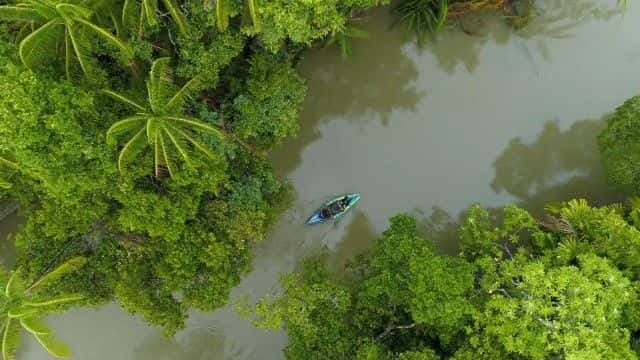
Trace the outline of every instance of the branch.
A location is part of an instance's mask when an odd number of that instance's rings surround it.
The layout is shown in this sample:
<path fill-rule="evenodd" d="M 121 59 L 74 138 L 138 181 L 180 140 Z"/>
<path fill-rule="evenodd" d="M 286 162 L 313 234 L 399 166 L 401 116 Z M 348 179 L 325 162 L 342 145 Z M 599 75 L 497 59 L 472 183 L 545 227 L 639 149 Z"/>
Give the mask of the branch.
<path fill-rule="evenodd" d="M 410 329 L 420 324 L 417 323 L 413 323 L 408 325 L 392 326 L 388 326 L 383 333 L 379 334 L 376 338 L 376 341 L 378 341 L 387 335 L 391 332 L 395 330 Z"/>

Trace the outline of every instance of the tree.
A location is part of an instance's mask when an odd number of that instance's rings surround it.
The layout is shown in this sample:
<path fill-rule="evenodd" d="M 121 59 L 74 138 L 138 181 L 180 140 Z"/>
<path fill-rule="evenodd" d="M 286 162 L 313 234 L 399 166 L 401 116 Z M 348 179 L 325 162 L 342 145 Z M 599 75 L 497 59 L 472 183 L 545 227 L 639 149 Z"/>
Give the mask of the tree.
<path fill-rule="evenodd" d="M 90 58 L 92 45 L 89 34 L 97 35 L 102 40 L 118 49 L 127 60 L 131 60 L 133 56 L 133 50 L 126 42 L 115 36 L 108 30 L 97 25 L 91 21 L 94 14 L 94 9 L 73 3 L 46 0 L 48 1 L 31 1 L 21 2 L 15 5 L 6 5 L 0 6 L 0 19 L 23 23 L 21 33 L 28 34 L 20 41 L 19 52 L 22 62 L 28 67 L 33 69 L 46 63 L 52 54 L 62 53 L 64 58 L 64 67 L 67 78 L 71 78 L 74 71 L 74 66 L 78 65 L 84 74 L 90 76 L 94 76 L 93 62 Z"/>
<path fill-rule="evenodd" d="M 68 347 L 55 338 L 51 329 L 42 322 L 42 317 L 50 312 L 60 310 L 61 307 L 80 300 L 81 296 L 73 294 L 54 294 L 50 286 L 65 275 L 74 271 L 85 264 L 86 258 L 77 257 L 68 260 L 53 270 L 30 283 L 26 282 L 19 269 L 14 271 L 10 275 L 4 270 L 0 268 L 0 286 L 3 290 L 0 296 L 0 319 L 2 326 L 0 330 L 2 341 L 1 347 L 3 360 L 13 360 L 19 342 L 20 328 L 24 329 L 35 337 L 38 341 L 52 356 L 60 358 L 70 358 L 70 351 Z"/>
<path fill-rule="evenodd" d="M 307 260 L 301 269 L 282 278 L 284 293 L 274 298 L 265 298 L 258 303 L 253 312 L 260 326 L 283 327 L 289 332 L 290 343 L 285 352 L 289 359 L 324 358 L 390 359 L 536 359 L 560 357 L 570 359 L 636 359 L 631 345 L 637 341 L 640 325 L 638 313 L 638 272 L 634 261 L 636 249 L 640 248 L 640 232 L 628 223 L 617 206 L 593 208 L 578 200 L 550 208 L 545 220 L 536 220 L 525 210 L 512 206 L 506 207 L 500 215 L 501 222 L 480 206 L 473 206 L 460 229 L 461 252 L 457 256 L 436 254 L 429 241 L 421 237 L 416 221 L 406 214 L 392 217 L 390 226 L 365 254 L 352 260 L 347 277 L 336 277 L 325 268 L 321 259 Z M 550 217 L 565 226 L 556 227 Z M 632 250 L 629 256 L 621 249 Z"/>
<path fill-rule="evenodd" d="M 159 12 L 158 1 L 142 0 L 143 1 L 132 0 L 125 0 L 122 9 L 122 24 L 127 32 L 135 34 L 140 38 L 142 37 L 145 24 L 150 27 L 154 27 L 158 25 L 160 21 L 158 14 Z M 182 35 L 186 35 L 189 31 L 189 24 L 185 16 L 176 2 L 172 0 L 163 0 L 164 7 L 167 10 L 178 30 Z"/>
<path fill-rule="evenodd" d="M 200 77 L 193 78 L 177 90 L 173 81 L 173 72 L 170 66 L 171 58 L 160 58 L 153 62 L 147 83 L 147 101 L 144 106 L 125 96 L 106 89 L 105 93 L 137 110 L 136 114 L 118 121 L 111 126 L 107 132 L 107 139 L 125 133 L 129 133 L 133 135 L 120 151 L 118 159 L 118 168 L 123 172 L 127 162 L 134 157 L 148 144 L 153 150 L 155 176 L 160 176 L 164 168 L 169 172 L 170 176 L 174 176 L 176 169 L 173 159 L 177 156 L 181 157 L 186 163 L 190 165 L 189 145 L 213 160 L 216 155 L 192 133 L 197 132 L 212 135 L 223 138 L 222 132 L 214 127 L 196 119 L 185 117 L 182 112 L 185 101 L 200 87 Z"/>
<path fill-rule="evenodd" d="M 639 166 L 640 154 L 640 146 L 638 142 L 640 138 L 640 95 L 629 99 L 622 105 L 616 109 L 614 113 L 609 118 L 607 122 L 607 128 L 599 135 L 599 145 L 602 156 L 602 160 L 607 178 L 610 184 L 619 189 L 629 193 L 636 194 L 640 192 L 640 170 Z"/>
<path fill-rule="evenodd" d="M 228 28 L 229 24 L 229 19 L 233 10 L 234 15 L 236 13 L 234 9 L 230 9 L 230 5 L 229 0 L 215 0 L 215 5 L 216 21 L 219 31 L 224 31 Z M 251 19 L 253 30 L 255 32 L 260 32 L 260 23 L 256 1 L 257 0 L 245 0 L 245 5 Z"/>

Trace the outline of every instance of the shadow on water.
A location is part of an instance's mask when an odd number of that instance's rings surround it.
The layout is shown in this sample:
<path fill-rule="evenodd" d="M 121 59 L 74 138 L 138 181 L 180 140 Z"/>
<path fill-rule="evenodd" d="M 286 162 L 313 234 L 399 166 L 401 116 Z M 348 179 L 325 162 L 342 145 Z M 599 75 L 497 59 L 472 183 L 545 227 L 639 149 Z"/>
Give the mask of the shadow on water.
<path fill-rule="evenodd" d="M 562 132 L 555 121 L 547 122 L 535 141 L 527 144 L 519 138 L 514 138 L 494 163 L 495 175 L 491 185 L 495 192 L 505 191 L 519 199 L 519 205 L 535 213 L 539 213 L 546 203 L 564 201 L 574 198 L 586 198 L 592 205 L 601 205 L 614 201 L 620 200 L 620 195 L 610 190 L 605 181 L 597 143 L 597 136 L 606 124 L 606 117 L 599 120 L 583 120 L 575 123 L 568 129 Z"/>
<path fill-rule="evenodd" d="M 204 328 L 198 328 L 185 332 L 181 338 L 184 341 L 179 341 L 173 338 L 157 337 L 158 336 L 150 337 L 141 344 L 136 351 L 135 358 L 139 360 L 215 360 L 238 359 L 247 359 L 256 355 L 225 336 L 223 331 L 214 326 Z"/>
<path fill-rule="evenodd" d="M 286 150 L 276 151 L 272 157 L 275 167 L 283 175 L 290 173 L 301 161 L 300 154 L 308 144 L 321 137 L 318 125 L 323 122 L 338 117 L 350 121 L 380 119 L 384 125 L 388 123 L 390 114 L 396 109 L 413 110 L 423 95 L 416 89 L 415 84 L 418 73 L 416 66 L 403 49 L 402 33 L 400 29 L 388 29 L 389 19 L 388 9 L 380 8 L 369 13 L 358 26 L 368 32 L 368 38 L 353 41 L 353 53 L 347 60 L 342 59 L 339 50 L 335 47 L 314 49 L 301 63 L 299 71 L 307 81 L 309 87 L 306 99 L 300 114 L 300 131 L 296 137 L 288 141 Z"/>
<path fill-rule="evenodd" d="M 597 136 L 606 124 L 606 117 L 599 120 L 584 120 L 575 122 L 571 127 L 564 131 L 560 129 L 556 121 L 548 121 L 533 142 L 527 143 L 518 137 L 514 138 L 497 158 L 494 163 L 495 174 L 491 186 L 496 193 L 505 191 L 518 199 L 515 204 L 528 210 L 535 216 L 541 216 L 546 204 L 566 201 L 576 198 L 584 198 L 592 205 L 599 206 L 623 200 L 621 194 L 614 192 L 607 186 L 601 164 L 597 142 Z M 459 224 L 466 218 L 466 211 L 454 217 L 442 209 L 434 207 L 429 215 L 419 210 L 415 210 L 428 237 L 434 239 L 437 248 L 444 253 L 456 253 L 458 245 L 458 234 Z M 501 208 L 492 208 L 490 212 L 499 213 Z"/>
<path fill-rule="evenodd" d="M 363 211 L 357 211 L 352 214 L 352 219 L 346 229 L 346 233 L 333 251 L 332 250 L 327 264 L 334 269 L 342 269 L 349 259 L 368 250 L 374 240 L 379 236 L 375 230 L 374 226 Z"/>

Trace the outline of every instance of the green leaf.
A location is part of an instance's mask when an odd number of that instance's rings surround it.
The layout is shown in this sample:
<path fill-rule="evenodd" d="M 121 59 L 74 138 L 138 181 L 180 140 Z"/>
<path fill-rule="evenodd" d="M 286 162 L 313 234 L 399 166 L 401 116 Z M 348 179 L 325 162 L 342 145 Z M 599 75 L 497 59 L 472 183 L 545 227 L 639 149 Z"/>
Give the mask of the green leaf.
<path fill-rule="evenodd" d="M 20 328 L 18 321 L 7 317 L 4 324 L 2 338 L 2 354 L 4 360 L 13 360 L 19 344 Z"/>
<path fill-rule="evenodd" d="M 83 257 L 75 257 L 68 260 L 59 266 L 55 269 L 49 272 L 33 283 L 27 290 L 28 291 L 35 290 L 42 286 L 45 286 L 52 283 L 59 279 L 63 276 L 70 273 L 75 271 L 86 264 L 87 259 Z"/>
<path fill-rule="evenodd" d="M 22 61 L 25 66 L 32 70 L 34 70 L 36 66 L 46 61 L 51 52 L 46 50 L 55 45 L 56 41 L 56 29 L 59 25 L 55 20 L 51 20 L 34 31 L 22 40 L 19 46 L 19 54 Z"/>
<path fill-rule="evenodd" d="M 254 31 L 259 32 L 261 27 L 260 21 L 259 17 L 257 13 L 257 8 L 256 1 L 254 0 L 247 0 L 247 4 L 249 9 L 249 13 L 252 20 Z"/>
<path fill-rule="evenodd" d="M 19 270 L 14 270 L 9 279 L 6 285 L 5 289 L 5 293 L 6 297 L 10 299 L 21 295 L 25 291 L 25 287 L 23 279 L 21 277 Z"/>
<path fill-rule="evenodd" d="M 108 95 L 124 103 L 129 105 L 142 112 L 146 112 L 146 108 L 133 100 L 130 99 L 125 96 L 110 90 L 104 88 L 103 92 Z"/>
<path fill-rule="evenodd" d="M 185 84 L 166 104 L 165 108 L 170 109 L 174 109 L 179 110 L 183 106 L 185 101 L 190 98 L 193 94 L 201 89 L 203 85 L 203 76 L 196 76 Z"/>
<path fill-rule="evenodd" d="M 174 116 L 168 116 L 167 118 L 175 121 L 181 125 L 185 126 L 192 129 L 216 135 L 220 137 L 224 137 L 224 134 L 220 130 L 213 126 L 207 124 L 198 120 Z"/>
<path fill-rule="evenodd" d="M 88 29 L 92 31 L 99 36 L 108 43 L 114 46 L 122 52 L 128 60 L 132 59 L 134 56 L 134 52 L 132 47 L 127 43 L 111 33 L 105 29 L 89 21 L 79 18 L 75 20 L 84 25 Z"/>
<path fill-rule="evenodd" d="M 129 160 L 137 155 L 142 149 L 145 145 L 144 136 L 146 128 L 143 126 L 127 143 L 123 148 L 120 153 L 118 159 L 118 167 L 121 172 L 123 172 L 124 167 Z"/>
<path fill-rule="evenodd" d="M 38 12 L 33 9 L 29 8 L 16 6 L 5 5 L 0 7 L 0 20 L 13 21 L 20 21 L 41 23 L 45 21 L 45 20 Z"/>
<path fill-rule="evenodd" d="M 66 295 L 56 298 L 48 300 L 42 301 L 25 301 L 24 304 L 27 307 L 38 308 L 51 306 L 64 304 L 76 301 L 83 299 L 82 295 L 73 294 L 71 295 Z M 15 317 L 25 317 L 23 315 Z"/>
<path fill-rule="evenodd" d="M 122 133 L 128 132 L 143 127 L 147 120 L 148 116 L 140 115 L 136 115 L 118 121 L 111 126 L 108 130 L 106 135 L 108 139 L 110 139 Z"/>
<path fill-rule="evenodd" d="M 226 0 L 216 0 L 216 20 L 217 26 L 219 31 L 222 32 L 226 30 L 229 24 L 229 14 L 226 2 Z"/>
<path fill-rule="evenodd" d="M 53 335 L 49 334 L 34 334 L 34 335 L 38 341 L 47 352 L 51 355 L 57 358 L 67 359 L 71 357 L 71 352 L 68 346 L 64 343 L 56 339 Z"/>
<path fill-rule="evenodd" d="M 158 114 L 164 109 L 164 105 L 167 103 L 168 93 L 172 88 L 173 84 L 173 72 L 170 66 L 171 59 L 168 57 L 164 57 L 158 59 L 153 62 L 150 70 L 149 79 L 147 83 L 148 97 L 149 102 L 154 113 Z"/>
<path fill-rule="evenodd" d="M 181 11 L 177 4 L 172 0 L 163 0 L 164 5 L 171 15 L 172 19 L 178 28 L 181 34 L 186 35 L 189 29 L 187 21 L 184 15 Z"/>
<path fill-rule="evenodd" d="M 39 335 L 49 334 L 52 332 L 50 328 L 46 327 L 48 326 L 42 322 L 40 318 L 36 317 L 24 317 L 19 320 L 23 328 L 34 335 L 38 334 Z"/>
<path fill-rule="evenodd" d="M 157 0 L 142 0 L 142 4 L 144 11 L 145 17 L 149 26 L 153 27 L 153 26 L 157 25 L 158 21 L 157 15 L 158 9 Z"/>

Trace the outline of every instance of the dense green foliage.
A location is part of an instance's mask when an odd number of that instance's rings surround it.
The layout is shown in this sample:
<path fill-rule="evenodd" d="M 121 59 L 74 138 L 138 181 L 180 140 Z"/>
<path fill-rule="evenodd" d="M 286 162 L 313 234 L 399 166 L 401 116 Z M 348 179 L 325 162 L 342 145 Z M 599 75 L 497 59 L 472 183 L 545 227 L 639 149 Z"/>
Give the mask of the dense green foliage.
<path fill-rule="evenodd" d="M 601 134 L 599 138 L 599 143 L 606 174 L 610 184 L 619 189 L 627 192 L 636 194 L 640 193 L 640 96 L 636 96 L 626 101 L 623 105 L 616 109 L 615 113 L 608 119 L 607 127 Z"/>
<path fill-rule="evenodd" d="M 211 3 L 192 0 L 152 2 L 131 0 L 85 1 L 14 1 L 1 4 L 0 10 L 0 196 L 18 199 L 28 220 L 16 237 L 18 264 L 26 279 L 32 279 L 66 257 L 85 256 L 87 265 L 58 285 L 60 292 L 82 294 L 84 303 L 95 304 L 116 299 L 129 311 L 140 314 L 149 322 L 161 325 L 168 335 L 182 328 L 190 306 L 209 311 L 225 304 L 230 290 L 251 267 L 251 244 L 261 240 L 285 198 L 287 188 L 275 178 L 266 153 L 297 132 L 297 113 L 305 95 L 306 85 L 293 68 L 302 51 L 314 41 L 324 41 L 345 30 L 352 12 L 387 2 L 378 0 L 314 1 L 216 1 Z"/>
<path fill-rule="evenodd" d="M 43 323 L 41 318 L 48 313 L 61 310 L 66 306 L 81 299 L 78 294 L 61 294 L 52 286 L 57 280 L 85 265 L 86 259 L 81 257 L 76 257 L 69 260 L 39 278 L 29 282 L 23 277 L 19 269 L 10 274 L 0 267 L 0 326 L 1 351 L 3 360 L 13 360 L 18 346 L 21 327 L 35 337 L 42 346 L 53 356 L 60 358 L 67 358 L 71 355 L 67 346 L 56 339 L 51 330 Z"/>
<path fill-rule="evenodd" d="M 638 309 L 640 278 L 640 232 L 633 221 L 637 208 L 624 209 L 619 206 L 592 209 L 586 202 L 574 200 L 551 211 L 538 222 L 525 210 L 512 206 L 504 208 L 499 226 L 484 208 L 473 206 L 459 230 L 460 252 L 456 256 L 436 254 L 431 241 L 421 236 L 416 221 L 408 215 L 392 217 L 390 227 L 367 253 L 355 259 L 348 267 L 349 277 L 337 277 L 325 268 L 321 258 L 307 260 L 299 271 L 282 277 L 284 292 L 274 299 L 265 297 L 256 307 L 257 324 L 264 327 L 285 327 L 291 340 L 285 352 L 288 359 L 440 359 L 532 359 L 555 358 L 578 359 L 635 359 L 635 346 L 640 326 Z"/>

